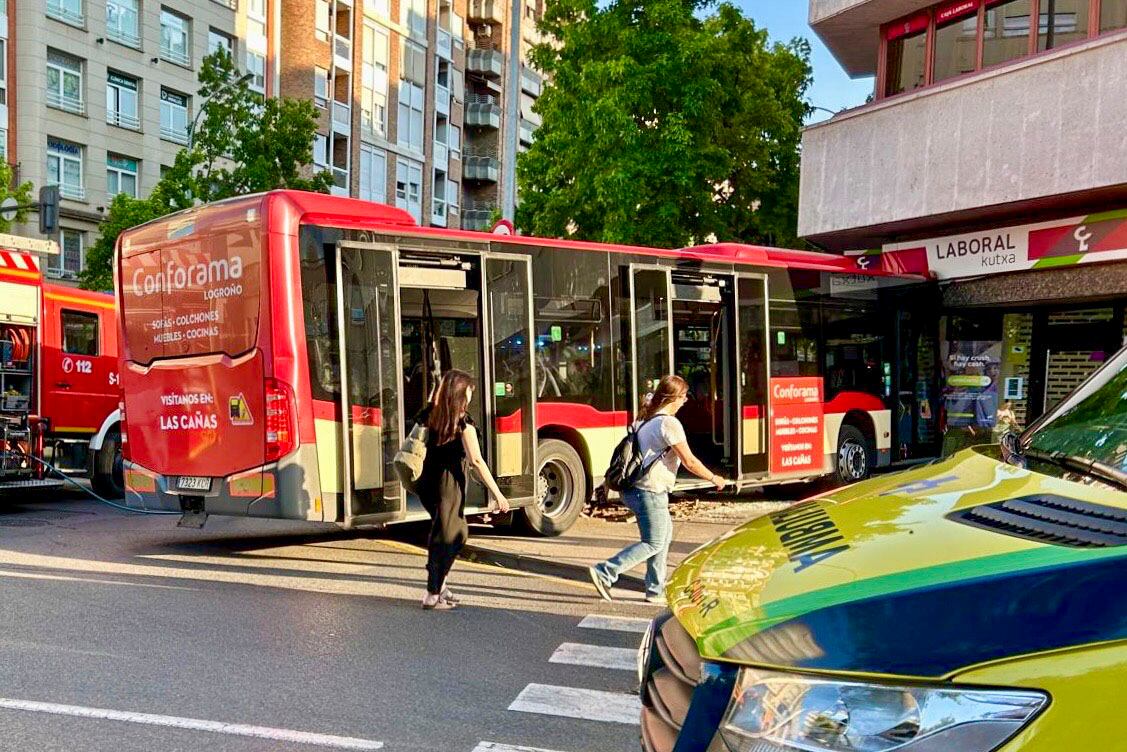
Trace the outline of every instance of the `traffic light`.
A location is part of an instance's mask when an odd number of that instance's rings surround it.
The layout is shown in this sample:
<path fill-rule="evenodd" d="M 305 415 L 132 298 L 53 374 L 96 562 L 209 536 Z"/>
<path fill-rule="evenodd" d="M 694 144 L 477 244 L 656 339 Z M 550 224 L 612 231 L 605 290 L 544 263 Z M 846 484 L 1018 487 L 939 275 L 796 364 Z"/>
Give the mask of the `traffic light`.
<path fill-rule="evenodd" d="M 60 193 L 58 185 L 42 186 L 39 192 L 39 205 L 38 209 L 39 223 L 39 232 L 43 235 L 51 235 L 58 230 Z"/>

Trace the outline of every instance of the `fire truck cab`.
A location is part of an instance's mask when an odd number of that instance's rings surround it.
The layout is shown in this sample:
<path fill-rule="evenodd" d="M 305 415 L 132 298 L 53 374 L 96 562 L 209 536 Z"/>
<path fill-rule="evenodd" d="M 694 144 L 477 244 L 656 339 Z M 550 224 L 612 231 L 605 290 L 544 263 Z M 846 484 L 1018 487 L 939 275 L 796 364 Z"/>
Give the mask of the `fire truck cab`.
<path fill-rule="evenodd" d="M 37 256 L 13 250 L 0 250 L 0 491 L 25 488 L 59 486 L 63 482 L 49 474 L 45 463 L 69 472 L 88 473 L 96 493 L 120 497 L 123 488 L 120 455 L 121 433 L 119 404 L 118 345 L 113 296 L 44 282 Z"/>

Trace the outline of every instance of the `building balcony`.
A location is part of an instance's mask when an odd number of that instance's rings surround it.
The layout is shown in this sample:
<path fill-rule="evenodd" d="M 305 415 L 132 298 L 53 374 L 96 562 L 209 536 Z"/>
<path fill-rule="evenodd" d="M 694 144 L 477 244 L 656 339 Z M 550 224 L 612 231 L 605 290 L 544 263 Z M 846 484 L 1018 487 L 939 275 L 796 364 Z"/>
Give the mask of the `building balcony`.
<path fill-rule="evenodd" d="M 451 94 L 449 89 L 443 86 L 436 84 L 435 91 L 435 109 L 438 114 L 449 117 L 450 112 L 450 106 Z"/>
<path fill-rule="evenodd" d="M 448 170 L 450 153 L 448 145 L 436 140 L 433 144 L 433 164 L 434 168 L 442 170 Z"/>
<path fill-rule="evenodd" d="M 464 204 L 462 214 L 462 228 L 467 230 L 486 231 L 491 228 L 492 220 L 498 208 L 497 204 L 491 202 L 466 200 Z"/>
<path fill-rule="evenodd" d="M 81 201 L 85 200 L 86 194 L 84 186 L 79 184 L 58 183 L 59 193 L 62 198 Z"/>
<path fill-rule="evenodd" d="M 331 188 L 332 195 L 345 196 L 350 196 L 350 180 L 349 171 L 345 168 L 334 166 L 331 168 L 333 181 Z"/>
<path fill-rule="evenodd" d="M 108 124 L 132 130 L 140 130 L 141 124 L 139 118 L 135 115 L 112 110 L 107 110 L 106 117 L 106 121 Z"/>
<path fill-rule="evenodd" d="M 186 67 L 190 66 L 191 60 L 189 52 L 185 48 L 162 45 L 160 51 L 160 55 L 161 59 Z"/>
<path fill-rule="evenodd" d="M 534 97 L 539 97 L 541 93 L 543 80 L 540 74 L 526 66 L 522 66 L 520 79 L 522 91 Z"/>
<path fill-rule="evenodd" d="M 499 180 L 500 170 L 500 160 L 494 156 L 471 156 L 467 155 L 463 167 L 463 180 L 494 183 Z"/>
<path fill-rule="evenodd" d="M 451 32 L 441 28 L 437 29 L 437 55 L 442 58 L 448 61 L 453 61 L 452 50 L 453 43 Z"/>
<path fill-rule="evenodd" d="M 519 140 L 521 144 L 528 146 L 532 144 L 534 140 L 534 133 L 536 129 L 536 124 L 522 118 L 519 125 Z"/>
<path fill-rule="evenodd" d="M 162 125 L 160 131 L 161 139 L 182 145 L 187 145 L 189 138 L 188 132 L 186 128 L 181 128 L 172 126 Z"/>
<path fill-rule="evenodd" d="M 493 96 L 489 95 L 469 95 L 467 99 L 465 117 L 465 125 L 471 127 L 498 129 L 501 127 L 502 109 Z"/>
<path fill-rule="evenodd" d="M 83 27 L 85 24 L 85 17 L 80 3 L 72 2 L 66 2 L 63 0 L 47 0 L 46 9 L 46 14 L 50 17 L 73 26 Z"/>
<path fill-rule="evenodd" d="M 351 124 L 352 122 L 350 105 L 334 100 L 332 103 L 332 124 L 334 131 L 347 135 L 351 135 Z"/>
<path fill-rule="evenodd" d="M 491 49 L 471 49 L 467 55 L 466 71 L 490 78 L 500 78 L 504 71 L 504 57 L 499 51 Z"/>
<path fill-rule="evenodd" d="M 352 40 L 338 34 L 334 36 L 334 64 L 339 68 L 346 71 L 352 71 Z"/>
<path fill-rule="evenodd" d="M 435 197 L 432 202 L 431 225 L 442 227 L 447 227 L 447 202 L 442 198 Z"/>
<path fill-rule="evenodd" d="M 50 107 L 79 115 L 84 115 L 86 111 L 84 101 L 78 97 L 69 96 L 56 90 L 48 89 L 46 93 L 46 102 Z"/>
<path fill-rule="evenodd" d="M 907 231 L 925 233 L 945 222 L 949 229 L 962 222 L 991 223 L 1043 208 L 1045 204 L 1082 206 L 1085 200 L 1122 186 L 1127 172 L 1127 149 L 1123 149 L 1123 123 L 1127 121 L 1127 65 L 1127 35 L 1111 35 L 1039 55 L 1004 67 L 983 71 L 848 111 L 803 131 L 798 234 L 828 248 L 867 248 L 877 238 Z"/>
<path fill-rule="evenodd" d="M 504 23 L 504 7 L 500 0 L 470 0 L 468 11 L 468 20 L 472 23 L 477 23 L 500 24 Z"/>
<path fill-rule="evenodd" d="M 142 45 L 142 41 L 139 35 L 134 30 L 130 30 L 112 27 L 107 27 L 106 34 L 107 38 L 119 43 L 133 48 L 140 49 Z"/>

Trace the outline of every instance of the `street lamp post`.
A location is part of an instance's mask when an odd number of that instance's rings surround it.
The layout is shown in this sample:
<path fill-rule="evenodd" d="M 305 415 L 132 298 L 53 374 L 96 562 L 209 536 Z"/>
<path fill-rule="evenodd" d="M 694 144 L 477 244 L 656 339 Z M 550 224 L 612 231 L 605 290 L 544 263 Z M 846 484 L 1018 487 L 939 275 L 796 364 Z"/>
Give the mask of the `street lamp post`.
<path fill-rule="evenodd" d="M 214 91 L 200 103 L 195 116 L 188 131 L 188 136 L 186 148 L 190 150 L 193 144 L 196 127 L 201 116 L 205 110 L 208 103 L 217 95 L 232 88 L 246 83 L 253 79 L 254 74 L 247 72 L 238 79 L 228 83 L 218 88 Z"/>

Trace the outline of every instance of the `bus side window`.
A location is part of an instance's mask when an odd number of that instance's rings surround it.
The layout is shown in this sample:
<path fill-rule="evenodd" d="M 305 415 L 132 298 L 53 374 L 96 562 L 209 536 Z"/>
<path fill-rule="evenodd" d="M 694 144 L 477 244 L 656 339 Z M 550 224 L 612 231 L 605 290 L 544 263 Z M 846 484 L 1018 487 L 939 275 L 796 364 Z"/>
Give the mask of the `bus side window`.
<path fill-rule="evenodd" d="M 87 356 L 99 356 L 99 319 L 97 314 L 63 309 L 61 313 L 62 340 L 62 351 L 67 354 Z"/>

